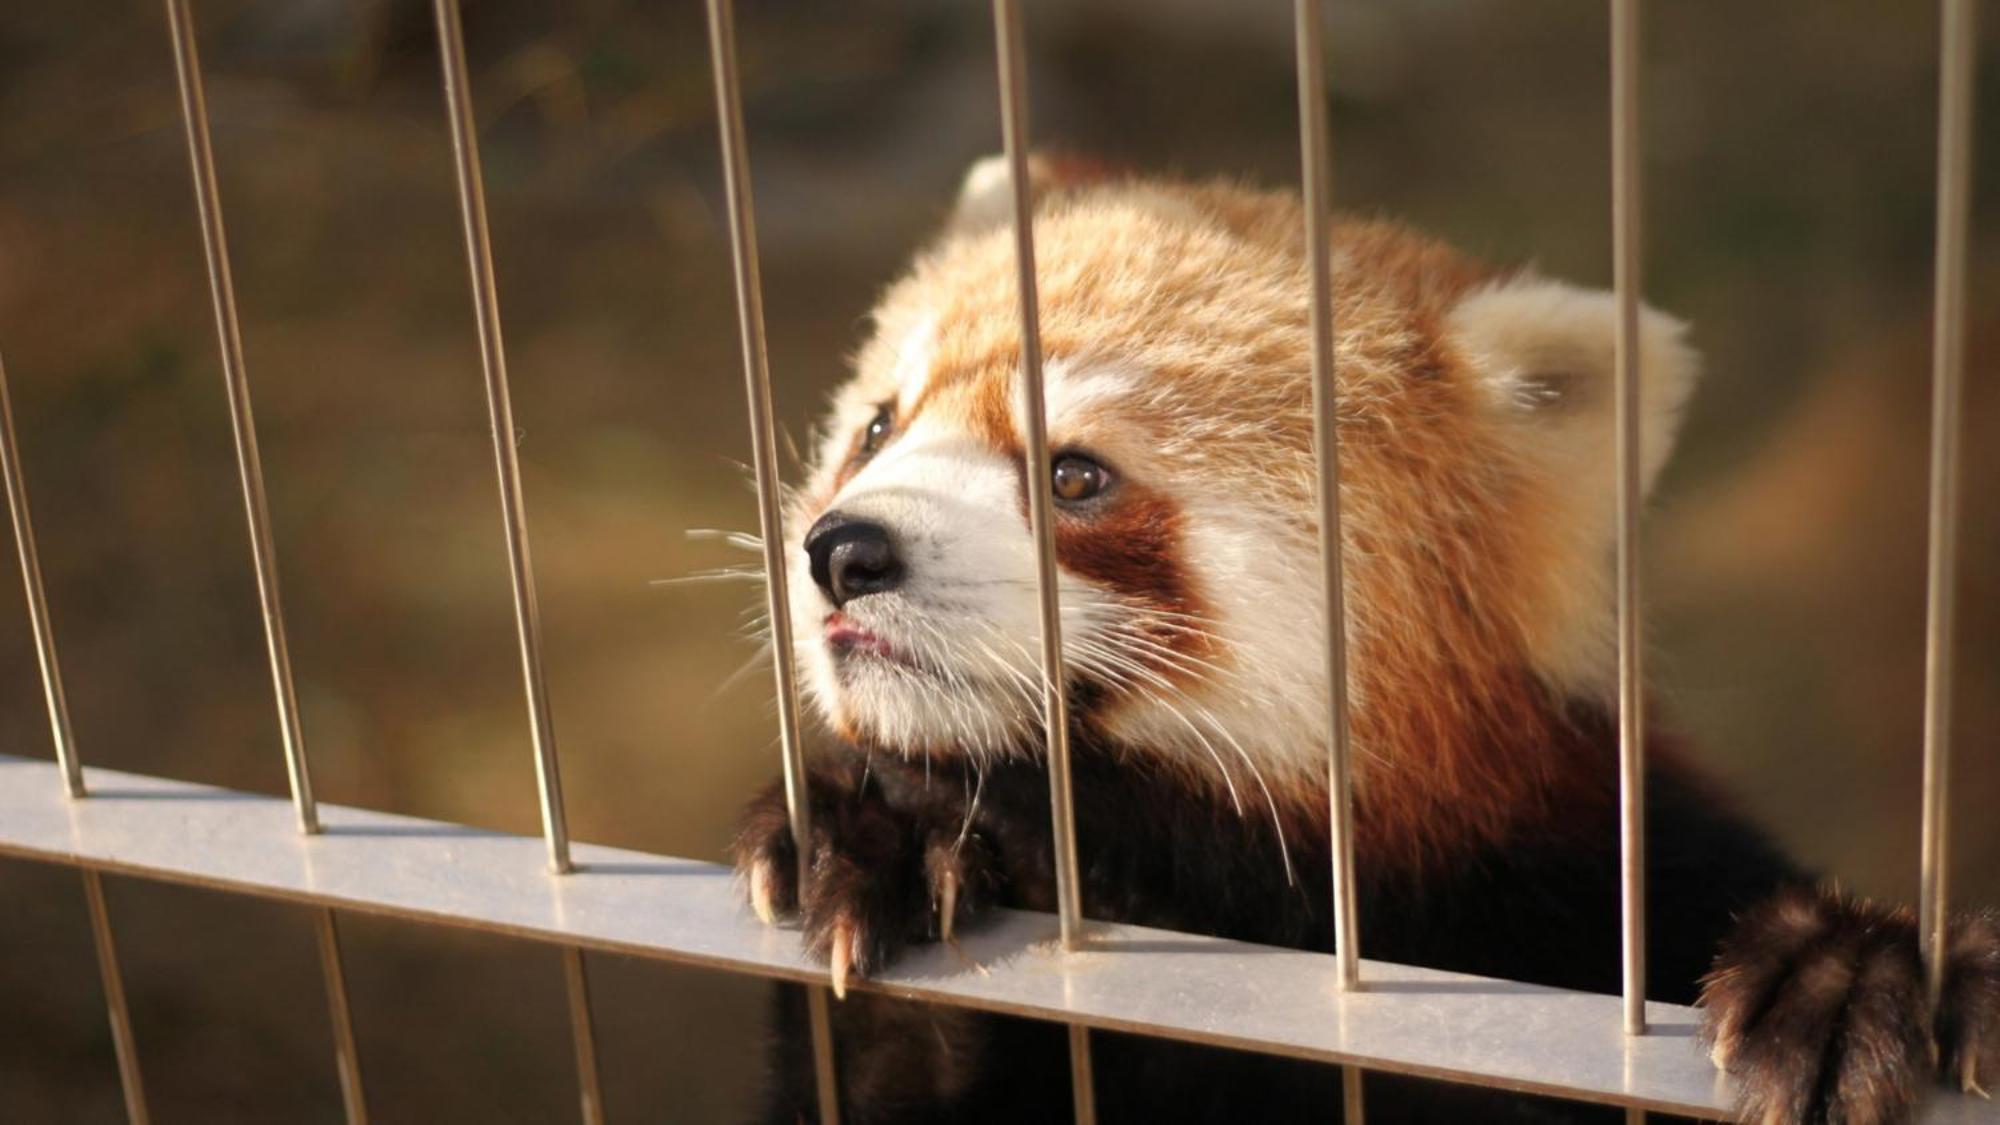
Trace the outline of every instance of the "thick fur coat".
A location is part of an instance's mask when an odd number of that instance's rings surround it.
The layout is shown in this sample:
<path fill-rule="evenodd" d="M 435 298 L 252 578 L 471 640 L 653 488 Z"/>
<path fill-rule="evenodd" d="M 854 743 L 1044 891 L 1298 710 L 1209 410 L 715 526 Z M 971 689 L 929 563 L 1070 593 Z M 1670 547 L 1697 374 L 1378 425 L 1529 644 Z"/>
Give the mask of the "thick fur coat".
<path fill-rule="evenodd" d="M 1302 215 L 1295 197 L 1228 186 L 1079 178 L 1039 161 L 1035 223 L 1052 463 L 1057 545 L 1085 914 L 1307 949 L 1332 949 L 1324 765 L 1328 737 Z M 1478 262 L 1389 224 L 1339 223 L 1334 234 L 1336 350 L 1362 956 L 1609 993 L 1618 988 L 1615 730 L 1611 720 L 1612 298 Z M 753 907 L 767 920 L 794 914 L 840 984 L 887 964 L 904 943 L 945 938 L 989 904 L 1050 909 L 1054 898 L 1040 712 L 1035 561 L 1021 448 L 1019 321 L 1001 167 L 975 166 L 955 219 L 886 295 L 790 511 L 791 617 L 808 694 L 835 737 L 811 776 L 814 833 L 804 887 L 778 789 L 752 803 L 737 850 Z M 1904 1117 L 1939 1076 L 1969 1088 L 2000 1073 L 2000 926 L 1984 915 L 1960 919 L 1943 1005 L 1926 1000 L 1910 917 L 1826 893 L 1740 818 L 1657 732 L 1649 739 L 1649 996 L 1707 1005 L 1714 1049 L 1758 1119 L 1866 1121 Z M 1055 1121 L 1069 1103 L 1061 1029 L 856 994 L 834 1007 L 845 1121 Z M 1105 1121 L 1327 1120 L 1338 1105 L 1336 1071 L 1294 1062 L 1104 1034 L 1095 1040 Z M 1641 322 L 1646 481 L 1665 461 L 1698 369 L 1679 322 L 1649 309 Z M 1605 1111 L 1371 1075 L 1369 1101 L 1377 1120 L 1568 1119 Z M 791 996 L 782 1011 L 771 1119 L 811 1113 L 804 1027 Z"/>

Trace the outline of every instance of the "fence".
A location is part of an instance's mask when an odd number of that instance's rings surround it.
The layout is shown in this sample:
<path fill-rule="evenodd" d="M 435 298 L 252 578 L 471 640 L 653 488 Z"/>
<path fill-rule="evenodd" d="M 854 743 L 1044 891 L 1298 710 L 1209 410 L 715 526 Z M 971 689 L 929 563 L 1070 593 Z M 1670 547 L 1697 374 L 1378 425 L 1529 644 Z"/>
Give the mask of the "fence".
<path fill-rule="evenodd" d="M 557 943 L 562 949 L 580 1089 L 586 1122 L 603 1120 L 584 949 L 598 949 L 795 981 L 806 985 L 822 1122 L 838 1121 L 826 970 L 804 958 L 794 937 L 756 925 L 722 867 L 571 842 L 564 810 L 458 0 L 434 0 L 544 832 L 541 841 L 319 803 L 314 796 L 285 633 L 285 621 L 189 0 L 165 0 L 291 801 L 134 774 L 94 769 L 87 776 L 72 735 L 11 412 L 0 366 L 0 450 L 57 760 L 0 756 L 0 851 L 81 869 L 128 1118 L 149 1116 L 101 883 L 102 872 L 133 874 L 313 905 L 339 1079 L 349 1122 L 368 1118 L 348 1007 L 336 909 L 403 917 Z M 964 939 L 965 953 L 989 969 L 969 973 L 954 953 L 921 949 L 855 987 L 1068 1024 L 1076 1119 L 1094 1121 L 1090 1029 L 1136 1032 L 1343 1065 L 1347 1121 L 1360 1121 L 1365 1068 L 1720 1118 L 1729 1093 L 1691 1043 L 1692 1010 L 1644 1001 L 1637 340 L 1641 249 L 1639 0 L 1610 0 L 1614 269 L 1618 308 L 1616 393 L 1618 695 L 1625 994 L 1619 999 L 1359 960 L 1355 912 L 1335 418 L 1331 197 L 1322 7 L 1297 0 L 1298 75 L 1332 737 L 1328 754 L 1337 949 L 1332 955 L 1251 949 L 1218 939 L 1085 921 L 1077 885 L 1055 577 L 1057 575 L 1047 484 L 1030 490 L 1030 523 L 1038 545 L 1043 687 L 1056 841 L 1057 915 L 1005 912 Z M 1946 812 L 1974 56 L 1973 0 L 1943 0 L 1920 921 L 1931 988 L 1939 987 L 1948 865 Z M 732 0 L 707 0 L 710 37 L 766 574 L 785 786 L 795 836 L 808 831 L 752 188 L 736 64 Z M 1032 225 L 1029 223 L 1027 65 L 1018 0 L 994 0 L 1001 126 L 1011 172 L 1026 402 L 1026 463 L 1047 464 Z M 1933 1120 L 2000 1121 L 1986 1103 L 1941 1097 Z"/>

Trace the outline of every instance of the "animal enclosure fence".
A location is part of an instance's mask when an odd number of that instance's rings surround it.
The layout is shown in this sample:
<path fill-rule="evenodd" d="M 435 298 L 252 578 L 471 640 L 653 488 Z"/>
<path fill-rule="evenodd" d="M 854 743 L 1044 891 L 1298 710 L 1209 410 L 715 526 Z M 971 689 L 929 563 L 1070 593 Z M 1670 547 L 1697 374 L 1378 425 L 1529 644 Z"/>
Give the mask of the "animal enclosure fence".
<path fill-rule="evenodd" d="M 793 935 L 759 927 L 738 903 L 727 870 L 571 842 L 563 802 L 458 0 L 434 0 L 446 101 L 494 449 L 544 833 L 540 841 L 320 803 L 315 800 L 291 670 L 267 503 L 189 0 L 165 0 L 291 798 L 289 801 L 95 768 L 87 775 L 74 745 L 10 409 L 0 368 L 0 451 L 57 756 L 55 763 L 0 756 L 0 851 L 81 870 L 128 1116 L 148 1119 L 101 873 L 115 871 L 308 904 L 313 910 L 344 1109 L 350 1121 L 366 1120 L 367 1104 L 347 1003 L 336 911 L 364 911 L 538 939 L 562 949 L 585 1121 L 603 1120 L 584 949 L 607 950 L 799 982 L 806 986 L 822 1120 L 837 1121 L 837 1045 L 830 1030 L 826 972 L 803 956 Z M 1728 1092 L 1687 1038 L 1696 1018 L 1688 1009 L 1645 1002 L 1636 340 L 1640 279 L 1639 0 L 1611 0 L 1614 265 L 1619 309 L 1616 435 L 1624 996 L 1617 999 L 1358 960 L 1347 756 L 1338 465 L 1334 420 L 1331 198 L 1322 6 L 1298 0 L 1297 52 L 1332 737 L 1329 762 L 1337 949 L 1332 955 L 1251 950 L 1230 941 L 1085 921 L 1077 886 L 1047 485 L 1029 491 L 1037 546 L 1058 911 L 1046 916 L 1007 913 L 963 939 L 965 953 L 988 970 L 969 971 L 947 950 L 922 950 L 858 986 L 904 997 L 1039 1018 L 1067 1024 L 1077 1119 L 1095 1119 L 1089 1030 L 1124 1030 L 1340 1064 L 1346 1069 L 1347 1121 L 1364 1113 L 1361 1072 L 1369 1068 L 1714 1118 L 1728 1114 Z M 1945 821 L 1974 38 L 1971 0 L 1943 0 L 1921 920 L 1934 989 L 1944 933 L 1948 849 Z M 795 836 L 808 827 L 785 581 L 769 370 L 731 0 L 708 0 L 708 18 L 771 619 L 782 759 Z M 1032 225 L 1029 222 L 1026 52 L 1017 0 L 994 0 L 1002 135 L 1011 169 L 1030 469 L 1046 464 Z M 1938 1120 L 2000 1120 L 1990 1106 L 1959 1098 L 1938 1099 Z"/>

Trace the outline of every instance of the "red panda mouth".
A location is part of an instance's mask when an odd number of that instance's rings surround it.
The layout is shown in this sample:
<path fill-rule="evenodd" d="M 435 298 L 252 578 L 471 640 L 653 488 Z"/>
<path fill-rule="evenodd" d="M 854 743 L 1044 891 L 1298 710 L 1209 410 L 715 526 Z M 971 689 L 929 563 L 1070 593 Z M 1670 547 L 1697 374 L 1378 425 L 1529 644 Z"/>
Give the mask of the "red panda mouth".
<path fill-rule="evenodd" d="M 914 667 L 913 663 L 886 640 L 841 612 L 834 612 L 826 617 L 824 624 L 824 640 L 836 658 L 872 657 L 907 667 Z"/>

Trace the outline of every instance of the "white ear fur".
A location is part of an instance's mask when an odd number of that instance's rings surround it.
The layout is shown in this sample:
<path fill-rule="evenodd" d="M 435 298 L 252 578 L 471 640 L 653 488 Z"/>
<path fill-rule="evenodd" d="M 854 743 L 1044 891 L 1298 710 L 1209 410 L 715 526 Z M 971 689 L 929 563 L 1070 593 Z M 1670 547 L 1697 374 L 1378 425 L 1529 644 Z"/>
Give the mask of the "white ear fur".
<path fill-rule="evenodd" d="M 1010 166 L 1004 155 L 994 154 L 977 160 L 968 168 L 946 231 L 953 234 L 971 233 L 1011 223 L 1013 218 L 1013 193 Z M 1031 201 L 1040 197 L 1050 184 L 1053 172 L 1046 159 L 1038 155 L 1031 155 L 1028 159 Z"/>
<path fill-rule="evenodd" d="M 1492 407 L 1536 428 L 1535 447 L 1552 458 L 1558 471 L 1585 481 L 1609 481 L 1613 474 L 1616 304 L 1615 295 L 1523 274 L 1477 289 L 1463 299 L 1450 316 L 1451 333 L 1491 398 Z M 1644 487 L 1649 490 L 1673 448 L 1683 410 L 1699 374 L 1699 355 L 1685 342 L 1686 324 L 1651 307 L 1641 307 L 1639 328 L 1640 358 L 1641 461 Z"/>

